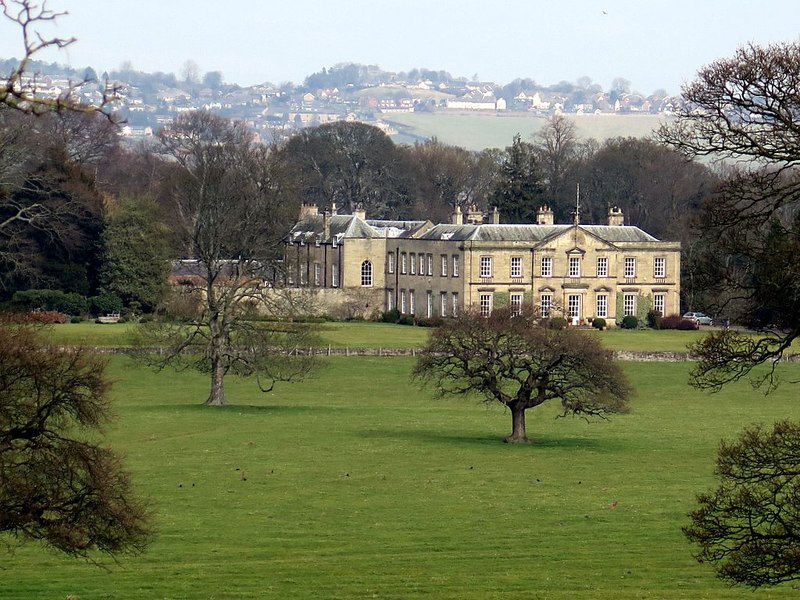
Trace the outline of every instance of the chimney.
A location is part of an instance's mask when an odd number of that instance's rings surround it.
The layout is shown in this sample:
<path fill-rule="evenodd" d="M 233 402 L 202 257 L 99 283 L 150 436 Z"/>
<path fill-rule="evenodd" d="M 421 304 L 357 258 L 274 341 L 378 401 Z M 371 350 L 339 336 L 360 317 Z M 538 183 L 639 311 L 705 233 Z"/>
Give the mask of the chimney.
<path fill-rule="evenodd" d="M 463 225 L 463 215 L 460 206 L 456 205 L 454 211 L 451 216 L 451 223 L 455 225 Z"/>
<path fill-rule="evenodd" d="M 353 216 L 361 220 L 366 220 L 366 213 L 361 202 L 357 203 L 353 212 Z"/>
<path fill-rule="evenodd" d="M 469 207 L 467 214 L 466 222 L 469 224 L 483 224 L 483 213 L 479 210 L 475 204 L 474 204 Z"/>
<path fill-rule="evenodd" d="M 608 215 L 608 226 L 624 226 L 624 216 L 622 211 L 618 206 L 614 206 L 609 208 Z"/>
<path fill-rule="evenodd" d="M 500 214 L 498 209 L 495 205 L 491 211 L 491 223 L 494 224 L 499 224 L 500 222 Z"/>
<path fill-rule="evenodd" d="M 336 215 L 337 213 L 337 207 L 335 202 L 332 202 L 330 207 L 330 211 L 331 215 Z"/>
<path fill-rule="evenodd" d="M 319 215 L 317 205 L 313 203 L 307 204 L 302 202 L 300 210 L 299 220 L 302 220 L 309 216 L 314 216 Z"/>
<path fill-rule="evenodd" d="M 546 205 L 542 205 L 537 212 L 537 225 L 554 225 L 554 212 Z"/>
<path fill-rule="evenodd" d="M 327 210 L 323 214 L 323 241 L 326 242 L 330 239 L 330 214 Z"/>

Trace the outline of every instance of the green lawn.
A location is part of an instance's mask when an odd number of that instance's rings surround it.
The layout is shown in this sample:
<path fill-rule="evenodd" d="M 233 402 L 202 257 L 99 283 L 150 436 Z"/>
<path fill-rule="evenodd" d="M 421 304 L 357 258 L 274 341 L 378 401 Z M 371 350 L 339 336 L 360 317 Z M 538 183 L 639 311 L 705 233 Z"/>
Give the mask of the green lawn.
<path fill-rule="evenodd" d="M 510 416 L 499 407 L 486 407 L 470 399 L 435 400 L 408 381 L 412 358 L 334 358 L 313 380 L 279 387 L 270 395 L 261 395 L 252 381 L 230 381 L 231 408 L 211 409 L 198 406 L 207 394 L 205 377 L 195 374 L 151 373 L 120 356 L 111 362 L 117 421 L 110 433 L 110 443 L 125 453 L 140 490 L 151 498 L 158 516 L 159 538 L 144 556 L 106 563 L 109 572 L 28 544 L 6 554 L 0 570 L 0 598 L 147 599 L 322 598 L 585 599 L 738 599 L 795 598 L 798 592 L 790 586 L 755 592 L 726 586 L 715 579 L 707 566 L 697 564 L 680 532 L 695 493 L 711 486 L 714 452 L 719 439 L 751 422 L 800 417 L 797 388 L 788 383 L 767 398 L 743 383 L 714 396 L 697 393 L 686 384 L 688 363 L 626 363 L 637 390 L 631 414 L 592 424 L 579 419 L 555 419 L 555 406 L 529 412 L 529 434 L 537 444 L 518 448 L 500 443 L 510 428 Z M 800 379 L 800 365 L 780 365 L 786 379 Z"/>
<path fill-rule="evenodd" d="M 322 344 L 334 347 L 400 348 L 423 347 L 431 330 L 427 328 L 370 322 L 332 322 L 318 325 Z M 686 351 L 687 344 L 696 340 L 707 332 L 666 330 L 662 331 L 609 329 L 605 331 L 590 330 L 593 335 L 598 335 L 608 347 L 617 350 L 646 351 Z M 58 343 L 69 345 L 85 344 L 91 346 L 127 346 L 130 342 L 129 337 L 132 324 L 99 324 L 84 322 L 85 323 L 56 325 L 49 328 L 49 336 Z"/>

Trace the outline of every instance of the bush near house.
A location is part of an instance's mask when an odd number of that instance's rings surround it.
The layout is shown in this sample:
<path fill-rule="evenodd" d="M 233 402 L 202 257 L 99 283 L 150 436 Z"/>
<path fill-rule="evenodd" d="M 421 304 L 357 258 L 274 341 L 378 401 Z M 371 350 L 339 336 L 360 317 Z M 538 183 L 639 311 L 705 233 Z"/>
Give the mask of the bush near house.
<path fill-rule="evenodd" d="M 592 327 L 596 328 L 597 329 L 602 329 L 606 327 L 607 327 L 607 323 L 605 319 L 603 318 L 599 318 L 599 317 L 592 320 Z"/>
<path fill-rule="evenodd" d="M 676 330 L 695 330 L 699 329 L 699 324 L 694 321 L 688 319 L 684 319 L 681 315 L 669 315 L 660 319 L 660 329 L 665 330 L 669 329 Z"/>
<path fill-rule="evenodd" d="M 621 327 L 625 329 L 637 329 L 639 321 L 637 317 L 633 315 L 628 315 L 623 318 L 621 323 Z"/>

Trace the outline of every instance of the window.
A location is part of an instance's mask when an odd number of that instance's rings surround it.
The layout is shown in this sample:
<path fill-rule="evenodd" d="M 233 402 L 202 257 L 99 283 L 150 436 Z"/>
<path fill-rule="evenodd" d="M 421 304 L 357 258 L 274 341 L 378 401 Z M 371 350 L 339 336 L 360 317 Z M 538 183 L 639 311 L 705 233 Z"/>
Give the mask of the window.
<path fill-rule="evenodd" d="M 431 319 L 433 312 L 433 306 L 432 291 L 427 289 L 426 296 L 426 317 Z"/>
<path fill-rule="evenodd" d="M 395 271 L 395 256 L 394 252 L 390 252 L 387 256 L 387 269 L 389 273 L 394 273 Z"/>
<path fill-rule="evenodd" d="M 386 292 L 386 303 L 387 311 L 389 311 L 393 310 L 394 290 L 392 289 L 387 289 Z"/>
<path fill-rule="evenodd" d="M 332 264 L 331 269 L 331 283 L 332 287 L 338 287 L 339 271 L 338 264 Z"/>
<path fill-rule="evenodd" d="M 448 300 L 447 296 L 447 292 L 441 292 L 440 297 L 440 316 L 445 317 L 447 316 Z"/>
<path fill-rule="evenodd" d="M 542 293 L 540 297 L 540 302 L 541 316 L 544 318 L 548 318 L 551 316 L 552 304 L 552 294 L 548 293 Z"/>
<path fill-rule="evenodd" d="M 458 277 L 459 275 L 459 267 L 460 265 L 459 260 L 459 256 L 457 255 L 453 255 L 452 258 L 452 276 L 454 277 Z"/>
<path fill-rule="evenodd" d="M 424 254 L 420 254 L 418 255 L 419 259 L 419 266 L 418 273 L 420 276 L 424 276 L 425 272 L 425 267 L 424 269 L 425 263 L 425 256 Z"/>
<path fill-rule="evenodd" d="M 459 307 L 458 303 L 459 299 L 459 296 L 457 292 L 453 292 L 452 295 L 452 316 L 454 317 L 458 316 L 458 311 Z"/>
<path fill-rule="evenodd" d="M 427 258 L 427 275 L 432 276 L 433 274 L 433 255 L 428 253 Z"/>
<path fill-rule="evenodd" d="M 407 256 L 405 252 L 403 252 L 400 256 L 400 272 L 404 275 L 407 271 Z"/>
<path fill-rule="evenodd" d="M 493 293 L 481 293 L 479 297 L 480 314 L 484 317 L 488 317 L 492 311 L 493 297 Z"/>
<path fill-rule="evenodd" d="M 666 259 L 663 257 L 656 257 L 654 260 L 654 278 L 666 278 Z"/>
<path fill-rule="evenodd" d="M 576 278 L 581 277 L 581 257 L 569 257 L 569 277 Z"/>
<path fill-rule="evenodd" d="M 361 287 L 373 287 L 373 275 L 372 264 L 369 260 L 365 260 L 361 266 Z"/>
<path fill-rule="evenodd" d="M 322 269 L 320 263 L 314 263 L 314 285 L 318 287 L 321 283 L 321 279 Z"/>
<path fill-rule="evenodd" d="M 441 276 L 443 277 L 447 277 L 448 275 L 448 259 L 447 255 L 441 255 Z"/>
<path fill-rule="evenodd" d="M 596 298 L 596 316 L 600 318 L 608 318 L 608 294 L 598 294 Z"/>
<path fill-rule="evenodd" d="M 511 261 L 510 268 L 511 271 L 510 276 L 513 278 L 522 278 L 523 274 L 522 269 L 522 257 L 511 257 Z"/>
<path fill-rule="evenodd" d="M 416 311 L 415 302 L 415 290 L 409 290 L 409 313 L 413 315 Z"/>
<path fill-rule="evenodd" d="M 581 296 L 578 294 L 570 294 L 567 299 L 568 311 L 568 317 L 571 319 L 580 319 L 581 315 Z"/>
<path fill-rule="evenodd" d="M 410 265 L 410 274 L 412 275 L 416 274 L 416 256 L 413 252 L 409 255 Z"/>
<path fill-rule="evenodd" d="M 492 278 L 492 256 L 481 256 L 480 259 L 480 278 Z"/>
<path fill-rule="evenodd" d="M 653 297 L 653 310 L 657 311 L 661 316 L 665 316 L 665 294 L 661 293 L 656 293 Z"/>
<path fill-rule="evenodd" d="M 544 256 L 541 260 L 541 277 L 551 277 L 552 275 L 553 261 L 552 257 Z"/>
<path fill-rule="evenodd" d="M 400 311 L 402 314 L 406 314 L 407 312 L 406 295 L 406 291 L 401 289 L 400 294 Z"/>
<path fill-rule="evenodd" d="M 608 277 L 608 257 L 597 257 L 597 277 Z"/>
<path fill-rule="evenodd" d="M 512 315 L 517 315 L 521 314 L 522 310 L 523 298 L 523 293 L 515 292 L 510 293 L 510 307 Z"/>
<path fill-rule="evenodd" d="M 624 277 L 630 279 L 636 277 L 636 257 L 626 257 L 624 263 Z"/>
<path fill-rule="evenodd" d="M 624 301 L 623 305 L 624 311 L 624 316 L 635 315 L 636 311 L 636 294 L 630 293 L 625 293 L 624 296 Z"/>

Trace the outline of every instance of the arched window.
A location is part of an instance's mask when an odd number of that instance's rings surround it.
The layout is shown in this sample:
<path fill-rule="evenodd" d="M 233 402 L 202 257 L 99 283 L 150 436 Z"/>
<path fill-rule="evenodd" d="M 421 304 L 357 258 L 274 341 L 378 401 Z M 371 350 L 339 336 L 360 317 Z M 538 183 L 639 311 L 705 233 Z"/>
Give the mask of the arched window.
<path fill-rule="evenodd" d="M 365 260 L 361 266 L 361 283 L 362 287 L 373 287 L 373 268 L 371 263 L 369 260 Z"/>

